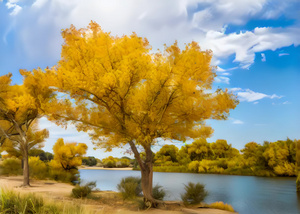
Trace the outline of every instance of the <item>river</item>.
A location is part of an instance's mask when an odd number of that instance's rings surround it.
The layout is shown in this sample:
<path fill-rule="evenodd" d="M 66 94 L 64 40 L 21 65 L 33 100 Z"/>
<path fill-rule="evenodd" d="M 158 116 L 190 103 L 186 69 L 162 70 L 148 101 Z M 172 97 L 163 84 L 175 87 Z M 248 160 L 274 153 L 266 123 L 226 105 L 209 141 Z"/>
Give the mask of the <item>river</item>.
<path fill-rule="evenodd" d="M 191 182 L 199 182 L 205 185 L 205 189 L 210 193 L 205 200 L 206 203 L 211 203 L 217 201 L 222 201 L 225 203 L 231 204 L 235 210 L 241 214 L 296 214 L 300 213 L 300 195 L 297 195 L 295 182 L 297 178 L 275 178 L 265 177 L 243 176 L 218 175 L 212 174 L 177 173 L 166 173 L 154 172 L 154 185 L 157 184 L 163 186 L 167 193 L 167 195 L 164 200 L 181 200 L 180 196 L 184 191 L 184 184 Z M 117 191 L 117 185 L 123 177 L 132 176 L 140 176 L 140 171 L 112 170 L 80 170 L 80 176 L 83 181 L 97 181 L 97 187 L 101 190 L 108 190 Z"/>

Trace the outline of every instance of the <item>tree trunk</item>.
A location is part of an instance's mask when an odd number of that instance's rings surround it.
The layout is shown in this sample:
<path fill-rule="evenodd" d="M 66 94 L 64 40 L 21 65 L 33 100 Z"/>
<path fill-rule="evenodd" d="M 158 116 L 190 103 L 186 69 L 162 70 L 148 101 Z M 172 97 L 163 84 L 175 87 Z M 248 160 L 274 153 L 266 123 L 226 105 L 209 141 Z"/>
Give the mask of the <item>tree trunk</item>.
<path fill-rule="evenodd" d="M 158 203 L 158 201 L 154 199 L 152 195 L 153 175 L 153 166 L 152 164 L 153 158 L 151 149 L 150 144 L 145 148 L 146 157 L 145 161 L 142 160 L 139 153 L 136 148 L 136 147 L 132 141 L 129 143 L 136 159 L 141 169 L 141 185 L 143 192 L 144 198 L 144 202 L 145 202 L 147 207 L 156 207 Z"/>
<path fill-rule="evenodd" d="M 152 152 L 150 146 L 148 147 L 150 148 L 145 149 L 146 155 L 146 160 L 145 160 L 143 169 L 141 169 L 142 179 L 142 187 L 144 195 L 145 198 L 149 200 L 153 201 L 152 192 L 153 175 L 152 162 Z"/>
<path fill-rule="evenodd" d="M 29 179 L 29 168 L 28 153 L 27 147 L 25 147 L 23 154 L 23 164 L 24 162 L 23 171 L 23 186 L 30 186 Z"/>

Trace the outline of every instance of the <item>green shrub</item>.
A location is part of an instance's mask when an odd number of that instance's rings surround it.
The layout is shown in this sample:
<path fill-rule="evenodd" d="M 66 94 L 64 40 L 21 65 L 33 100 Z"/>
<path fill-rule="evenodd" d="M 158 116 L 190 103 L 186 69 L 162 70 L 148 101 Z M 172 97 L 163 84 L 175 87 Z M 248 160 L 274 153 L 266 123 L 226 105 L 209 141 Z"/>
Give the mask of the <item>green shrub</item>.
<path fill-rule="evenodd" d="M 120 192 L 124 200 L 125 199 L 132 199 L 136 197 L 141 195 L 142 191 L 141 184 L 141 178 L 137 177 L 135 177 L 129 176 L 131 177 L 122 178 L 121 182 L 117 185 L 117 188 Z"/>
<path fill-rule="evenodd" d="M 95 157 L 90 156 L 88 157 L 83 157 L 82 160 L 82 165 L 93 166 L 95 166 L 97 163 L 97 161 Z"/>
<path fill-rule="evenodd" d="M 3 161 L 1 165 L 1 174 L 4 175 L 22 175 L 22 171 L 21 160 L 16 158 L 8 158 L 4 160 Z"/>
<path fill-rule="evenodd" d="M 161 187 L 163 186 L 157 185 L 155 185 L 152 190 L 152 194 L 153 198 L 159 200 L 163 200 L 166 194 L 165 190 Z"/>
<path fill-rule="evenodd" d="M 185 186 L 185 193 L 181 195 L 181 198 L 184 203 L 184 204 L 188 205 L 189 204 L 197 204 L 203 201 L 208 194 L 208 193 L 205 189 L 203 184 L 197 183 L 196 184 L 191 182 L 190 181 L 187 185 L 183 185 Z"/>
<path fill-rule="evenodd" d="M 96 187 L 96 182 L 90 182 L 82 186 L 78 185 L 74 188 L 72 190 L 72 196 L 76 198 L 84 198 L 90 195 L 91 191 Z"/>

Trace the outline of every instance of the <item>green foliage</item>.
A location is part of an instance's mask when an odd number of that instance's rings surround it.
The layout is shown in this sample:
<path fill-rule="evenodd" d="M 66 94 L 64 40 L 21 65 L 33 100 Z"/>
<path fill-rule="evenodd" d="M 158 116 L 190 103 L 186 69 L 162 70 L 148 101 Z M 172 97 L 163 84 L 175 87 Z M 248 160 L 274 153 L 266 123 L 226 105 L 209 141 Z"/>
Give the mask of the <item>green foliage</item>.
<path fill-rule="evenodd" d="M 79 179 L 79 171 L 74 169 L 70 170 L 71 171 L 67 171 L 60 169 L 50 169 L 50 178 L 54 180 L 63 182 L 68 183 L 76 183 Z"/>
<path fill-rule="evenodd" d="M 82 160 L 82 164 L 84 165 L 91 166 L 95 166 L 97 163 L 97 161 L 95 157 L 90 156 L 88 157 L 83 157 Z"/>
<path fill-rule="evenodd" d="M 90 195 L 92 191 L 96 186 L 96 182 L 88 182 L 88 183 L 82 186 L 81 185 L 77 185 L 76 187 L 72 189 L 72 196 L 76 198 L 84 198 Z"/>
<path fill-rule="evenodd" d="M 136 197 L 141 195 L 142 191 L 141 184 L 141 179 L 142 178 L 129 176 L 129 177 L 122 178 L 121 182 L 117 185 L 117 188 L 120 192 L 124 200 L 125 199 L 131 199 L 136 198 Z"/>
<path fill-rule="evenodd" d="M 197 183 L 196 184 L 191 182 L 190 181 L 187 185 L 183 185 L 185 186 L 185 193 L 181 195 L 181 198 L 185 205 L 196 204 L 197 204 L 203 201 L 208 194 L 208 193 L 205 189 L 203 184 Z"/>
<path fill-rule="evenodd" d="M 161 186 L 157 184 L 157 185 L 154 186 L 152 190 L 152 194 L 153 198 L 159 200 L 163 200 L 166 194 L 166 193 L 162 186 Z"/>
<path fill-rule="evenodd" d="M 45 151 L 41 150 L 43 149 L 35 148 L 31 148 L 33 149 L 29 150 L 28 155 L 30 156 L 34 156 L 34 157 L 38 156 Z"/>
<path fill-rule="evenodd" d="M 21 160 L 16 158 L 6 158 L 8 159 L 4 159 L 1 164 L 1 169 L 0 173 L 3 175 L 22 175 L 22 169 Z"/>
<path fill-rule="evenodd" d="M 53 154 L 49 152 L 44 152 L 43 150 L 43 152 L 39 154 L 39 156 L 40 160 L 44 162 L 48 162 L 52 160 L 53 160 L 54 156 Z"/>
<path fill-rule="evenodd" d="M 77 204 L 69 204 L 56 202 L 46 201 L 42 197 L 31 194 L 26 194 L 22 195 L 13 191 L 4 191 L 2 188 L 0 191 L 0 213 L 15 214 L 59 214 L 57 213 L 66 214 L 82 214 L 93 213 Z"/>

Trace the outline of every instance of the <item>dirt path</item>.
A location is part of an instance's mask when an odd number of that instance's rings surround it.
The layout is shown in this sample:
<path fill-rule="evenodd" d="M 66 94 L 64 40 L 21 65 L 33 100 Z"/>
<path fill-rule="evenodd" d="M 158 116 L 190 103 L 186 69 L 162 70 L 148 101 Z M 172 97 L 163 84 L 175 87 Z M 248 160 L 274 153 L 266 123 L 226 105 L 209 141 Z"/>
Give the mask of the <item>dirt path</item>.
<path fill-rule="evenodd" d="M 19 192 L 24 193 L 35 193 L 54 200 L 59 200 L 60 202 L 67 201 L 65 202 L 79 203 L 92 209 L 97 213 L 103 214 L 105 213 L 136 214 L 140 213 L 153 214 L 159 213 L 160 214 L 221 214 L 232 214 L 234 213 L 221 210 L 213 209 L 207 209 L 203 208 L 199 209 L 195 209 L 179 208 L 171 210 L 155 209 L 151 209 L 144 211 L 134 211 L 130 209 L 127 209 L 122 200 L 118 200 L 113 192 L 101 192 L 96 194 L 102 198 L 98 201 L 85 199 L 75 199 L 70 197 L 73 187 L 72 185 L 64 183 L 60 183 L 55 181 L 43 180 L 31 180 L 31 187 L 21 187 L 23 180 L 23 176 L 14 176 L 8 177 L 0 176 L 0 187 L 6 189 L 12 189 Z M 105 200 L 109 202 L 102 202 L 101 199 Z"/>

